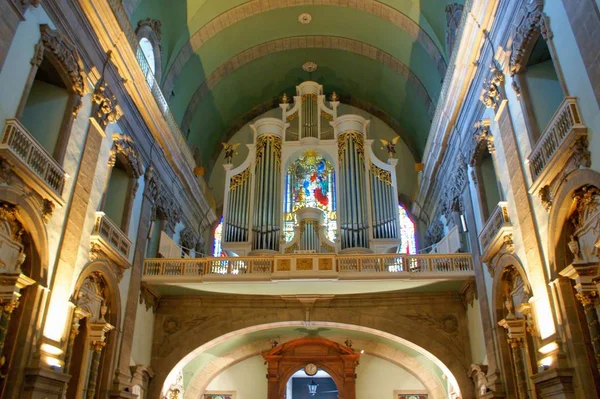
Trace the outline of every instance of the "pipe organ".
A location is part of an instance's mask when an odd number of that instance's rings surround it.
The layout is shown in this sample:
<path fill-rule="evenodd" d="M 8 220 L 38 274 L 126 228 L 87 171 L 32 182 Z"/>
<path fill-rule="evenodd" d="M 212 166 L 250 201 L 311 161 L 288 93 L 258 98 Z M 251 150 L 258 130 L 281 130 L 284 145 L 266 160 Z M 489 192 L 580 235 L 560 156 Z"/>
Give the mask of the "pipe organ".
<path fill-rule="evenodd" d="M 263 118 L 250 125 L 255 141 L 249 145 L 249 155 L 243 163 L 235 168 L 230 164 L 224 165 L 226 176 L 224 203 L 224 230 L 222 248 L 230 254 L 242 256 L 275 253 L 385 252 L 397 247 L 400 241 L 396 177 L 396 160 L 391 158 L 384 162 L 376 158 L 371 148 L 372 141 L 367 138 L 369 121 L 358 115 L 337 115 L 339 103 L 334 92 L 327 102 L 322 86 L 315 82 L 310 81 L 300 84 L 291 104 L 285 94 L 280 105 L 282 118 Z"/>

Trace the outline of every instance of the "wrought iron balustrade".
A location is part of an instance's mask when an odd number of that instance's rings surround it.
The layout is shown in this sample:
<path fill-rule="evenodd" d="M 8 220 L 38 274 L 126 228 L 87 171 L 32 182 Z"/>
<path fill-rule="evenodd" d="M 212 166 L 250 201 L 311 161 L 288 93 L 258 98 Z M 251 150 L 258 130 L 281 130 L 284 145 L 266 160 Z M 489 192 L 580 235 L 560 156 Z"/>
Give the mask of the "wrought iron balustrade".
<path fill-rule="evenodd" d="M 509 234 L 512 230 L 512 225 L 509 216 L 506 202 L 500 202 L 492 214 L 489 218 L 479 236 L 480 246 L 482 257 L 485 261 L 493 256 L 497 250 L 504 243 L 503 239 L 504 235 Z"/>
<path fill-rule="evenodd" d="M 144 267 L 144 276 L 153 277 L 195 277 L 213 275 L 239 276 L 244 275 L 271 275 L 277 273 L 287 273 L 294 274 L 299 277 L 308 272 L 346 274 L 356 273 L 360 274 L 373 273 L 384 275 L 424 273 L 460 273 L 473 271 L 471 254 L 419 255 L 389 254 L 359 254 L 347 255 L 291 254 L 287 255 L 244 257 L 181 259 L 146 259 Z"/>
<path fill-rule="evenodd" d="M 131 242 L 125 233 L 121 231 L 121 229 L 103 212 L 96 212 L 96 220 L 92 234 L 92 240 L 96 241 L 100 240 L 100 244 L 108 245 L 111 248 L 125 260 L 128 261 L 130 252 Z"/>
<path fill-rule="evenodd" d="M 534 184 L 560 157 L 569 156 L 567 149 L 574 143 L 576 139 L 587 134 L 587 128 L 582 122 L 575 97 L 566 97 L 552 118 L 545 130 L 542 136 L 538 141 L 530 154 L 528 160 L 531 177 Z"/>
<path fill-rule="evenodd" d="M 62 203 L 62 196 L 66 178 L 66 174 L 62 168 L 17 119 L 7 120 L 0 146 L 0 150 L 13 161 L 18 161 L 23 164 L 23 169 L 19 168 L 15 168 L 16 174 L 25 174 L 24 178 L 33 177 L 36 181 L 37 185 L 59 202 Z"/>

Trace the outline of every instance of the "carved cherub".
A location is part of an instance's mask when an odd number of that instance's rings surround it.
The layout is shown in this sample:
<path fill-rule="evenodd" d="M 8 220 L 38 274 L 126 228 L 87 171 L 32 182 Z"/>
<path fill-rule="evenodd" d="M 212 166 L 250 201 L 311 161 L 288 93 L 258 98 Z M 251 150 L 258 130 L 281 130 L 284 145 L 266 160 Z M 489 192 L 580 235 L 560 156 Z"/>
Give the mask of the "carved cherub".
<path fill-rule="evenodd" d="M 389 158 L 393 158 L 394 154 L 396 153 L 395 149 L 395 145 L 396 145 L 400 137 L 401 136 L 397 136 L 390 141 L 384 139 L 380 139 L 381 143 L 385 146 L 381 148 L 385 149 L 388 153 Z"/>
<path fill-rule="evenodd" d="M 234 156 L 235 151 L 240 144 L 238 143 L 232 144 L 230 145 L 224 142 L 222 142 L 223 148 L 224 146 L 225 156 L 225 160 L 226 164 L 230 164 L 232 160 L 233 154 Z"/>

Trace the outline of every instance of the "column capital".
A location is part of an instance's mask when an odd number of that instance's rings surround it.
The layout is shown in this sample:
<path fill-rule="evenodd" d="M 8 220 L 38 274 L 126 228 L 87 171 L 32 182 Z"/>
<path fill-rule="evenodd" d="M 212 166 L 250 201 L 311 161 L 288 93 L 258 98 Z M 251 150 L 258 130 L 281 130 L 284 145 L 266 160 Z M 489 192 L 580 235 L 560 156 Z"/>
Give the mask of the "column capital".
<path fill-rule="evenodd" d="M 509 342 L 510 344 L 510 339 L 521 339 L 521 340 L 525 337 L 526 331 L 526 320 L 518 318 L 520 319 L 504 319 L 499 322 L 498 321 L 498 325 L 506 329 L 508 334 Z"/>
<path fill-rule="evenodd" d="M 576 293 L 576 297 L 581 303 L 584 307 L 586 306 L 595 305 L 598 301 L 598 293 L 596 290 L 590 291 L 583 291 Z"/>

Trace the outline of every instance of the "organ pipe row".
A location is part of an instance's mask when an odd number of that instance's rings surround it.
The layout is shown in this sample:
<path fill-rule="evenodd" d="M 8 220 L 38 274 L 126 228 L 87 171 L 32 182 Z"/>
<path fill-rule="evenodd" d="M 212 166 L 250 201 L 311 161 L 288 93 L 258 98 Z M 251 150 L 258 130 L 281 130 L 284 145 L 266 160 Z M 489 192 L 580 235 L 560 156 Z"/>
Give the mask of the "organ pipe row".
<path fill-rule="evenodd" d="M 226 165 L 226 187 L 224 205 L 224 230 L 223 249 L 242 256 L 270 252 L 308 251 L 313 252 L 356 251 L 363 252 L 388 250 L 399 244 L 400 231 L 399 226 L 395 160 L 391 159 L 386 163 L 376 158 L 371 149 L 372 140 L 367 139 L 368 120 L 356 115 L 337 116 L 338 103 L 336 98 L 327 106 L 322 86 L 315 82 L 305 82 L 298 86 L 293 105 L 283 101 L 281 118 L 263 118 L 251 125 L 254 135 L 254 143 L 249 146 L 249 156 L 240 166 Z M 290 136 L 287 132 L 291 121 L 296 124 L 298 134 Z M 311 156 L 320 161 L 301 167 L 289 165 L 303 165 Z M 329 123 L 326 139 L 322 136 L 324 121 Z M 335 236 L 335 242 L 328 239 Z M 324 162 L 329 166 L 322 168 Z"/>

